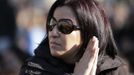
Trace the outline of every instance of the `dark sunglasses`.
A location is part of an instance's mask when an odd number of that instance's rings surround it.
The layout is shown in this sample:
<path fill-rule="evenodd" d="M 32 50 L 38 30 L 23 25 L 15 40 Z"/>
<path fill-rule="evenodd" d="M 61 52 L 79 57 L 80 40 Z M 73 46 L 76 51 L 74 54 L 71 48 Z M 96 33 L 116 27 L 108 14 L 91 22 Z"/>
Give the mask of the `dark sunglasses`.
<path fill-rule="evenodd" d="M 63 33 L 64 34 L 69 34 L 73 31 L 76 30 L 80 30 L 80 27 L 79 27 L 75 25 L 73 25 L 73 22 L 69 19 L 61 19 L 58 21 L 53 17 L 50 21 L 48 25 L 48 30 L 51 31 L 52 31 L 55 26 L 57 26 L 58 30 L 59 31 Z"/>

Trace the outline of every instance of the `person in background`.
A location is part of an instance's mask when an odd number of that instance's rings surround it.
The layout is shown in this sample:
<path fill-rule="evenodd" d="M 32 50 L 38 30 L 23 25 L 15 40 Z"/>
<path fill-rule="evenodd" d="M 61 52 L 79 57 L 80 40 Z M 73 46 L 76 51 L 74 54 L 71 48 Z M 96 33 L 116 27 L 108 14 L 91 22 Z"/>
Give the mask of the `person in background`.
<path fill-rule="evenodd" d="M 121 58 L 118 55 L 117 50 L 118 50 L 113 37 L 112 32 L 109 21 L 105 13 L 103 8 L 97 1 L 93 0 L 57 0 L 52 6 L 49 12 L 47 19 L 47 25 L 46 23 L 47 29 L 47 36 L 41 43 L 35 51 L 35 55 L 27 60 L 25 62 L 22 66 L 21 70 L 20 71 L 20 75 L 128 75 L 129 73 L 128 66 L 126 62 Z"/>

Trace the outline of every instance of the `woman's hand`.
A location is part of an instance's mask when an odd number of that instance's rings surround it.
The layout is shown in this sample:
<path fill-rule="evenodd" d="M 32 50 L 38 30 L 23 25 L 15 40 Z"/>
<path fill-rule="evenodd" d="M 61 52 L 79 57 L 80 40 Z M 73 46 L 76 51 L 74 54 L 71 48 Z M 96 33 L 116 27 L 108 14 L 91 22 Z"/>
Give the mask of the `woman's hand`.
<path fill-rule="evenodd" d="M 99 45 L 99 41 L 94 35 L 93 37 L 88 44 L 88 45 L 82 57 L 78 63 L 77 61 L 75 68 L 74 69 L 74 73 L 72 74 L 77 75 L 95 75 L 96 73 L 97 66 L 98 56 L 99 51 L 99 47 L 98 43 Z"/>

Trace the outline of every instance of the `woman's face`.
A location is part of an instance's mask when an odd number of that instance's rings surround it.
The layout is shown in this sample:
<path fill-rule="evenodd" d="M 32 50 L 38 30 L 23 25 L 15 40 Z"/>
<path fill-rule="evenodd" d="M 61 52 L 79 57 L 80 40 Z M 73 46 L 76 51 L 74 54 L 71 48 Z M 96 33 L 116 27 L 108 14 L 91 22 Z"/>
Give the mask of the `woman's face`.
<path fill-rule="evenodd" d="M 53 22 L 52 20 L 52 24 L 55 24 L 51 30 L 47 29 L 49 30 L 48 37 L 49 35 L 49 41 L 50 51 L 52 55 L 53 56 L 57 57 L 64 58 L 64 56 L 70 56 L 78 51 L 79 46 L 80 48 L 81 40 L 81 34 L 79 29 L 77 30 L 73 30 L 73 31 L 69 33 L 65 33 L 64 34 L 64 29 L 68 29 L 65 32 L 68 30 L 69 31 L 71 30 L 69 29 L 68 28 L 68 24 L 69 26 L 71 25 L 75 25 L 73 26 L 79 27 L 79 26 L 72 10 L 70 10 L 72 9 L 66 6 L 62 6 L 64 7 L 58 7 L 55 11 L 53 17 L 55 18 Z M 72 24 L 69 23 L 71 20 Z M 51 22 L 50 23 L 51 25 Z"/>

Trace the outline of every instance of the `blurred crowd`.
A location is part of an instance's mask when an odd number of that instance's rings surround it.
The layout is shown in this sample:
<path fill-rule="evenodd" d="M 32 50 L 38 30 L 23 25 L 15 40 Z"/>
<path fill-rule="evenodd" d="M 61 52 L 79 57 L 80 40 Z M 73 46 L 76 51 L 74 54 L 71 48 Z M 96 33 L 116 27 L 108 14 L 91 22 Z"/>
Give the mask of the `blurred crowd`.
<path fill-rule="evenodd" d="M 47 14 L 49 10 L 50 7 L 55 0 L 0 0 L 0 75 L 18 75 L 20 68 L 22 64 L 27 58 L 32 56 L 33 54 L 34 56 L 34 50 L 45 37 L 46 31 L 46 26 L 45 28 Z M 114 37 L 119 48 L 119 52 L 121 57 L 125 58 L 128 63 L 130 67 L 130 75 L 134 75 L 134 58 L 133 60 L 134 54 L 134 7 L 134 0 L 97 0 L 101 2 L 104 7 L 107 14 L 110 20 L 114 35 Z"/>

